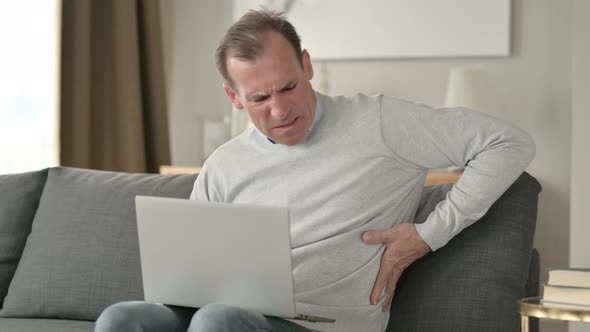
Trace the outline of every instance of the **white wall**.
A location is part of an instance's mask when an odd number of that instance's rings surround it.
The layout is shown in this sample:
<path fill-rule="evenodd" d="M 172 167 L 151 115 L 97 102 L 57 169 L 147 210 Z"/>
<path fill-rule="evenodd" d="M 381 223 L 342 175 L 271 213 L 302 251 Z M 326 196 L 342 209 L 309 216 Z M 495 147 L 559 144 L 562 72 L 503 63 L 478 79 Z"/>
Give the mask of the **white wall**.
<path fill-rule="evenodd" d="M 219 40 L 232 21 L 233 0 L 168 0 L 161 1 L 162 11 L 162 27 L 164 38 L 165 60 L 168 84 L 168 99 L 172 164 L 177 165 L 193 166 L 202 165 L 205 152 L 211 149 L 212 144 L 219 145 L 228 139 L 229 129 L 222 125 L 231 109 L 222 88 L 223 82 L 216 69 L 214 59 L 214 53 Z"/>
<path fill-rule="evenodd" d="M 590 40 L 587 35 L 590 30 L 590 22 L 587 17 L 590 12 L 590 1 L 584 0 L 573 0 L 573 36 L 572 41 L 573 47 L 572 64 L 572 148 L 571 195 L 570 257 L 570 266 L 590 268 L 590 225 L 590 218 L 587 213 L 590 202 L 588 191 L 590 187 L 590 150 L 588 146 L 590 139 L 590 132 L 587 127 L 590 123 Z M 590 323 L 570 323 L 570 332 L 590 331 Z"/>

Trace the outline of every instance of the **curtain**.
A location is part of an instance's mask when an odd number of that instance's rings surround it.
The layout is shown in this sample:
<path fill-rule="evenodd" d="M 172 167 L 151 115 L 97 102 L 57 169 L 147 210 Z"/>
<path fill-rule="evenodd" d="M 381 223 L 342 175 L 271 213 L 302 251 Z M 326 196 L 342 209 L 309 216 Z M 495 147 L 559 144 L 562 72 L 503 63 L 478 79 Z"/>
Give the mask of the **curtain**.
<path fill-rule="evenodd" d="M 170 154 L 162 43 L 160 27 L 160 9 L 158 0 L 62 0 L 60 103 L 59 137 L 60 143 L 60 164 L 66 166 L 128 172 L 157 172 L 160 165 L 170 164 Z"/>

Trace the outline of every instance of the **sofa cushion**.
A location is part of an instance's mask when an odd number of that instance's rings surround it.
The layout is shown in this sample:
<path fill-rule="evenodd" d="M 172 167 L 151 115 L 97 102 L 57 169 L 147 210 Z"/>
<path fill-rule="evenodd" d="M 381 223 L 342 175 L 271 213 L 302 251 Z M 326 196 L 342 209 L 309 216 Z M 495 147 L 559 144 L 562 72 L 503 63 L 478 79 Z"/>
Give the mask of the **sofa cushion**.
<path fill-rule="evenodd" d="M 5 297 L 11 280 L 16 269 L 28 236 L 31 230 L 31 225 L 39 203 L 40 196 L 46 181 L 48 169 L 38 171 L 18 174 L 0 175 L 0 308 Z"/>
<path fill-rule="evenodd" d="M 57 319 L 34 319 L 12 318 L 0 318 L 0 331 L 15 332 L 41 332 L 39 331 L 48 332 L 92 332 L 94 329 L 94 322 L 86 321 L 63 320 Z"/>
<path fill-rule="evenodd" d="M 24 252 L 8 291 L 4 307 L 0 312 L 0 317 L 29 317 L 95 320 L 105 307 L 118 301 L 143 299 L 134 199 L 135 195 L 143 195 L 188 198 L 197 175 L 168 175 L 132 174 L 65 168 L 51 168 L 47 180 Z"/>
<path fill-rule="evenodd" d="M 539 183 L 527 173 L 523 173 L 507 191 L 495 202 L 483 218 L 464 230 L 442 248 L 427 255 L 413 264 L 405 271 L 396 288 L 391 310 L 388 331 L 518 331 L 521 324 L 516 305 L 516 300 L 525 296 L 536 221 L 538 195 L 541 189 Z M 421 204 L 416 219 L 422 222 L 438 202 L 445 198 L 450 186 L 443 185 L 425 189 L 425 199 Z"/>

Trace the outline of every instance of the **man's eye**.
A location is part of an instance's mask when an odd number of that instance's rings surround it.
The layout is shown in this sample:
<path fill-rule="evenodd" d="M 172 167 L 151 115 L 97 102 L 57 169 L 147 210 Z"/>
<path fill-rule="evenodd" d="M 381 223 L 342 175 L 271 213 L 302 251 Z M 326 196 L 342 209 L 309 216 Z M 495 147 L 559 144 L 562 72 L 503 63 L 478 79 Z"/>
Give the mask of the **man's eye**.
<path fill-rule="evenodd" d="M 254 102 L 261 102 L 267 99 L 269 97 L 264 96 L 262 97 L 258 97 L 254 99 Z"/>
<path fill-rule="evenodd" d="M 280 90 L 281 92 L 285 92 L 293 90 L 296 86 L 296 84 L 293 84 L 293 85 L 285 87 Z"/>

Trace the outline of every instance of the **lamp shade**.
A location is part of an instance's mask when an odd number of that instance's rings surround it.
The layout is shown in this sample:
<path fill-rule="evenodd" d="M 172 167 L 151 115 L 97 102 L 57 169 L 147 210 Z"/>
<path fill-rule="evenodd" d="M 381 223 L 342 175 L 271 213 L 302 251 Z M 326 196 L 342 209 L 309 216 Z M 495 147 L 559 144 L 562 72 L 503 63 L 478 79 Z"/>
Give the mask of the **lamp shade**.
<path fill-rule="evenodd" d="M 493 111 L 495 107 L 494 102 L 495 102 L 493 88 L 488 73 L 484 66 L 480 65 L 453 67 L 450 71 L 445 101 L 444 107 L 465 107 L 481 111 L 489 112 Z"/>

